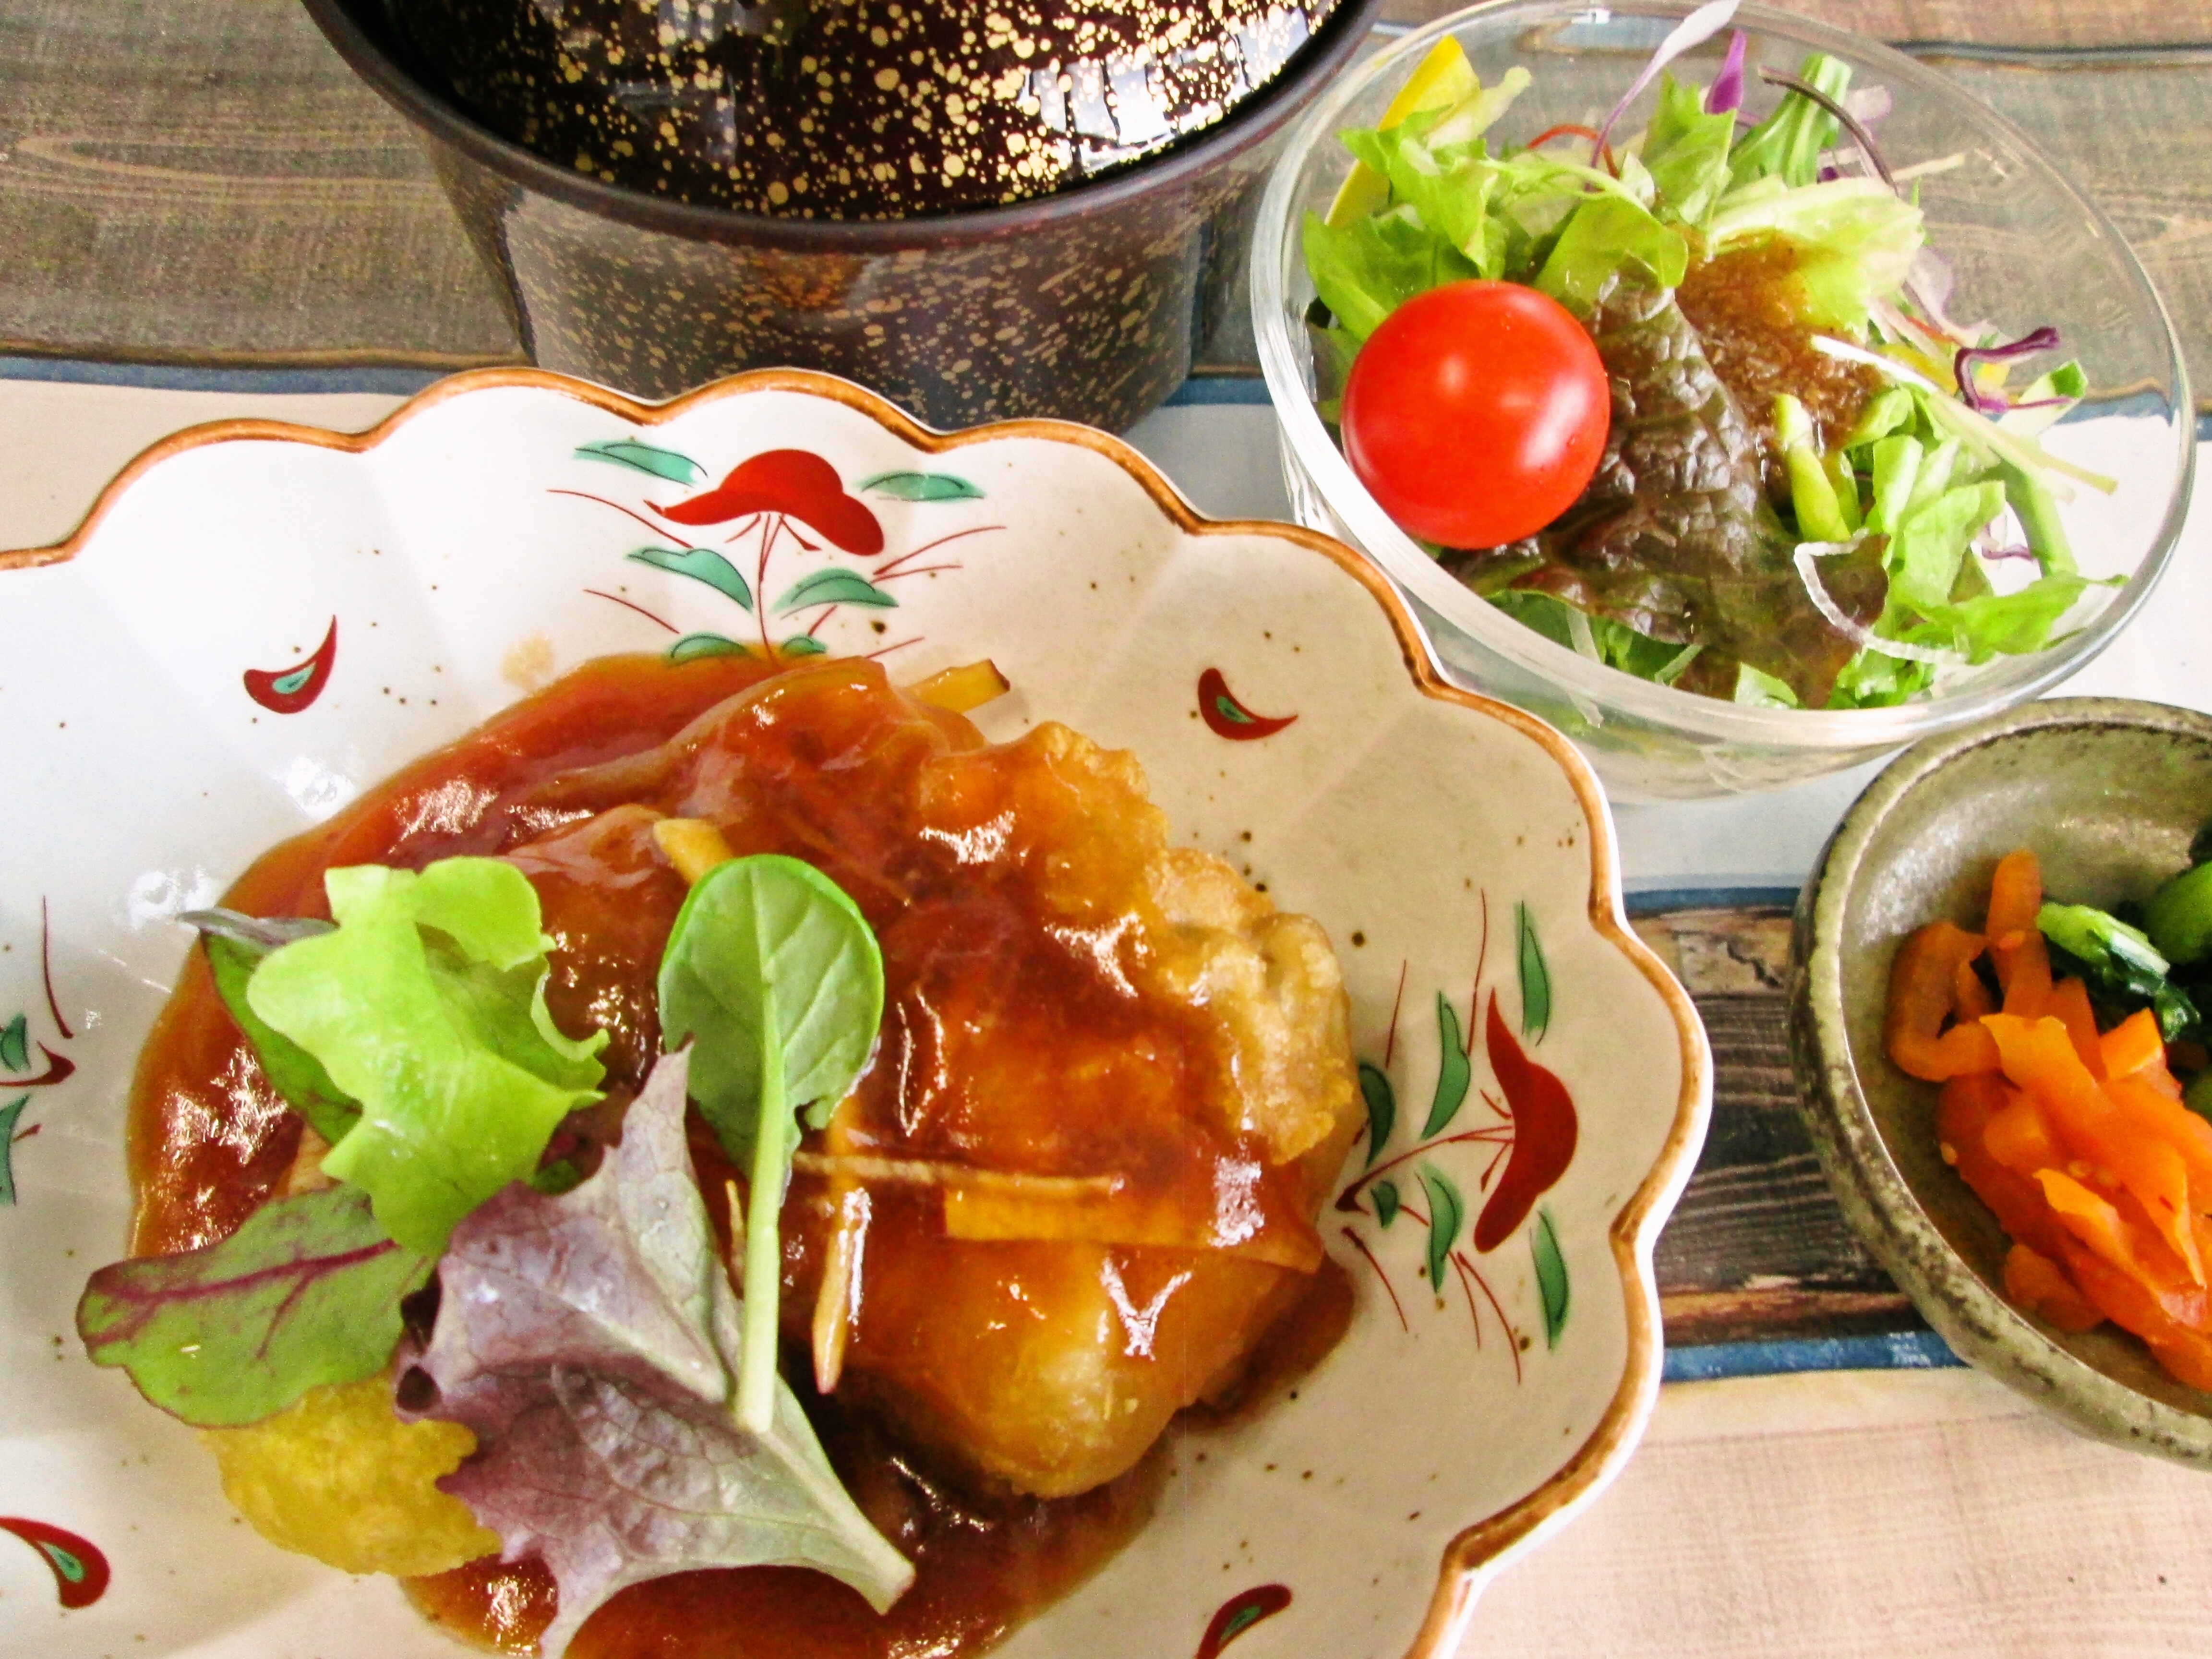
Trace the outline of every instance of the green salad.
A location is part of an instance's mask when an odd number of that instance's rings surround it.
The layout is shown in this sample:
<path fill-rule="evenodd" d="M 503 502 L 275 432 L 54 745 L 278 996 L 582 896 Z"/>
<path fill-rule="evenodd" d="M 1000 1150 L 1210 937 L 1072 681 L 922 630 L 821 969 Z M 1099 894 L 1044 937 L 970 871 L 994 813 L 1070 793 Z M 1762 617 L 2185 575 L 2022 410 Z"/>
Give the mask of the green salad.
<path fill-rule="evenodd" d="M 1735 7 L 1721 0 L 1674 29 L 1604 124 L 1506 136 L 1531 76 L 1518 67 L 1486 87 L 1449 36 L 1422 63 L 1378 125 L 1340 135 L 1358 163 L 1328 214 L 1308 214 L 1303 232 L 1323 415 L 1377 502 L 1465 586 L 1553 641 L 1620 672 L 1742 704 L 1840 709 L 1892 706 L 1927 693 L 1945 669 L 2046 648 L 2087 591 L 2056 507 L 2079 485 L 2109 491 L 2115 483 L 2048 452 L 2039 435 L 2082 398 L 2084 374 L 2049 326 L 2010 341 L 1948 315 L 1948 270 L 1927 246 L 1917 179 L 1958 163 L 1944 157 L 1893 171 L 1874 137 L 1887 94 L 1852 86 L 1850 65 L 1816 52 L 1792 74 L 1746 75 L 1741 32 L 1710 86 L 1677 78 L 1666 64 L 1724 27 Z M 1622 131 L 1621 117 L 1656 81 L 1656 102 L 1642 132 Z M 1780 94 L 1756 121 L 1741 106 L 1758 86 Z"/>

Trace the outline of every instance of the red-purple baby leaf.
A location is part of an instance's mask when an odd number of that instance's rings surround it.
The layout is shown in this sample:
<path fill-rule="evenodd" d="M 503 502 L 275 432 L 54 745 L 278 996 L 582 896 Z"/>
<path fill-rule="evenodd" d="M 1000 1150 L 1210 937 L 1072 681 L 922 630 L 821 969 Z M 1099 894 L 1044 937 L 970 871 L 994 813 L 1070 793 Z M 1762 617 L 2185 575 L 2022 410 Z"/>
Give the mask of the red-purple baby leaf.
<path fill-rule="evenodd" d="M 883 550 L 884 540 L 880 523 L 867 505 L 846 491 L 835 468 L 819 455 L 800 449 L 781 449 L 758 453 L 737 466 L 713 489 L 666 507 L 655 506 L 654 510 L 674 522 L 694 526 L 723 524 L 758 513 L 775 514 L 808 525 L 848 553 L 870 556 Z"/>
<path fill-rule="evenodd" d="M 374 1221 L 368 1194 L 356 1187 L 338 1186 L 266 1204 L 226 1240 L 197 1251 L 121 1261 L 94 1273 L 77 1309 L 77 1328 L 94 1364 L 124 1367 L 149 1401 L 193 1425 L 234 1426 L 256 1422 L 285 1407 L 313 1387 L 358 1381 L 386 1368 L 402 1334 L 401 1301 L 428 1276 L 431 1261 L 392 1242 Z"/>
<path fill-rule="evenodd" d="M 830 1573 L 884 1608 L 911 1583 L 912 1568 L 876 1533 L 838 1483 L 792 1390 L 778 1380 L 772 1430 L 757 1437 L 737 1425 L 732 1381 L 740 1349 L 741 1308 L 723 1272 L 691 1170 L 684 1127 L 689 1053 L 664 1058 L 624 1117 L 622 1137 L 590 1179 L 558 1198 L 511 1185 L 457 1226 L 441 1266 L 441 1311 L 403 1398 L 435 1390 L 417 1414 L 463 1423 L 477 1434 L 478 1451 L 440 1483 L 501 1538 L 504 1559 L 542 1559 L 559 1585 L 559 1611 L 541 1641 L 545 1659 L 556 1659 L 592 1611 L 626 1586 L 668 1574 L 720 1567 L 793 1565 Z"/>
<path fill-rule="evenodd" d="M 1494 990 L 1489 1001 L 1485 1031 L 1488 1060 L 1513 1117 L 1514 1140 L 1506 1167 L 1485 1206 L 1472 1237 L 1478 1251 L 1489 1252 L 1514 1234 L 1540 1196 L 1557 1182 L 1571 1162 L 1577 1139 L 1577 1117 L 1571 1096 L 1555 1074 L 1529 1060 L 1500 1013 Z"/>

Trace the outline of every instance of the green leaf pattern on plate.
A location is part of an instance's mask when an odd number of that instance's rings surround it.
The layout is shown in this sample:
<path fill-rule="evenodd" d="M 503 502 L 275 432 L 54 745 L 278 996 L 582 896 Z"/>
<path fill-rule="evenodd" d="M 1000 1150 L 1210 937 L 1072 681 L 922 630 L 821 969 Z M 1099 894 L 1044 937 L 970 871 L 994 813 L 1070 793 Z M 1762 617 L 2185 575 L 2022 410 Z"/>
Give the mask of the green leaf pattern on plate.
<path fill-rule="evenodd" d="M 1424 1139 L 1434 1136 L 1449 1126 L 1462 1108 L 1471 1083 L 1471 1070 L 1455 1011 L 1444 994 L 1438 991 L 1436 1000 L 1441 1054 L 1438 1077 L 1429 1115 L 1422 1132 Z"/>
<path fill-rule="evenodd" d="M 575 459 L 621 465 L 679 484 L 691 484 L 706 478 L 706 469 L 686 456 L 632 439 L 617 439 L 580 446 L 574 452 Z"/>
<path fill-rule="evenodd" d="M 710 632 L 699 632 L 683 635 L 670 647 L 667 654 L 670 662 L 679 664 L 703 658 L 734 655 L 743 657 L 753 654 L 747 647 L 726 636 Z"/>
<path fill-rule="evenodd" d="M 627 556 L 629 559 L 701 581 L 728 597 L 749 613 L 753 608 L 753 597 L 745 579 L 725 556 L 712 549 L 691 548 L 678 550 L 658 546 L 638 549 Z"/>
<path fill-rule="evenodd" d="M 1456 1183 L 1430 1163 L 1424 1162 L 1418 1174 L 1430 1207 L 1426 1267 L 1431 1286 L 1441 1288 L 1443 1271 L 1465 1222 L 1465 1201 Z"/>
<path fill-rule="evenodd" d="M 1396 1118 L 1395 1093 L 1386 1073 L 1369 1061 L 1360 1060 L 1358 1066 L 1358 1082 L 1366 1109 L 1368 1147 L 1365 1164 L 1370 1168 L 1392 1135 Z"/>
<path fill-rule="evenodd" d="M 1516 905 L 1518 974 L 1521 989 L 1522 1036 L 1531 1041 L 1540 1041 L 1547 1030 L 1551 1017 L 1552 994 L 1549 973 L 1534 919 L 1525 901 Z"/>
<path fill-rule="evenodd" d="M 1534 1272 L 1540 1297 L 1547 1347 L 1556 1349 L 1566 1320 L 1570 1305 L 1570 1286 L 1568 1273 L 1548 1206 L 1540 1207 L 1529 1235 Z"/>
<path fill-rule="evenodd" d="M 985 492 L 969 481 L 953 474 L 901 471 L 880 473 L 861 482 L 859 490 L 905 501 L 930 502 L 982 499 Z"/>
<path fill-rule="evenodd" d="M 1458 1249 L 1470 1222 L 1468 1193 L 1480 1204 L 1518 1152 L 1521 1125 L 1508 1085 L 1501 1080 L 1479 1095 L 1488 1109 L 1471 1128 L 1462 1120 L 1474 1087 L 1474 1061 L 1451 994 L 1441 989 L 1433 994 L 1437 1050 L 1433 1094 L 1420 1133 L 1411 1148 L 1387 1157 L 1398 1117 L 1398 1094 L 1410 1081 L 1368 1059 L 1358 1061 L 1358 1079 L 1368 1119 L 1365 1158 L 1335 1200 L 1335 1209 L 1349 1216 L 1372 1215 L 1378 1231 L 1390 1231 L 1401 1215 L 1410 1215 L 1425 1234 L 1419 1273 L 1441 1299 L 1448 1267 L 1457 1270 L 1480 1346 L 1487 1307 L 1494 1310 L 1510 1346 L 1516 1382 L 1522 1377 L 1522 1339 L 1498 1284 Z M 1549 1208 L 1539 1208 L 1527 1224 L 1534 1266 L 1531 1287 L 1548 1349 L 1557 1348 L 1570 1314 L 1569 1276 L 1557 1223 Z M 1530 905 L 1515 905 L 1512 967 L 1519 983 L 1522 1029 L 1531 1041 L 1541 1039 L 1553 1018 L 1553 995 L 1550 969 Z M 1352 1227 L 1345 1230 L 1369 1266 L 1390 1287 L 1392 1268 Z M 1397 1165 L 1413 1163 L 1428 1213 L 1410 1206 L 1411 1184 Z M 1489 994 L 1495 1020 L 1499 994 L 1484 989 L 1486 975 L 1479 962 L 1473 1000 Z M 1394 1006 L 1384 1053 L 1395 1054 L 1401 1034 Z M 1507 1030 L 1500 1020 L 1492 1039 Z"/>
<path fill-rule="evenodd" d="M 812 572 L 787 589 L 775 605 L 779 616 L 799 608 L 824 604 L 848 604 L 876 608 L 896 608 L 898 600 L 857 572 L 841 567 L 833 567 Z"/>

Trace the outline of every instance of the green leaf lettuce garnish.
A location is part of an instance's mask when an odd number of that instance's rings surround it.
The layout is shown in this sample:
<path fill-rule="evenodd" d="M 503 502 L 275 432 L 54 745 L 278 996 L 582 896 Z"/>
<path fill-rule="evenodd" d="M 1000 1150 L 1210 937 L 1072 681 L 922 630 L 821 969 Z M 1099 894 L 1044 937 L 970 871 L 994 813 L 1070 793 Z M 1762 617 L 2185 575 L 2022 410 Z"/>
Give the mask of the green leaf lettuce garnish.
<path fill-rule="evenodd" d="M 912 1568 L 870 1524 L 840 1485 L 792 1391 L 770 1369 L 772 1420 L 757 1434 L 738 1420 L 731 1373 L 738 1358 L 740 1313 L 715 1250 L 690 1160 L 684 1125 L 689 1053 L 660 1060 L 596 1175 L 562 1198 L 511 1186 L 461 1222 L 441 1267 L 442 1302 L 428 1346 L 412 1360 L 435 1393 L 421 1414 L 463 1424 L 477 1433 L 479 1449 L 441 1484 L 501 1538 L 506 1559 L 541 1558 L 556 1578 L 559 1609 L 539 1651 L 554 1659 L 597 1607 L 626 1586 L 672 1573 L 758 1565 L 807 1567 L 840 1578 L 882 1611 L 912 1583 Z"/>
<path fill-rule="evenodd" d="M 883 1011 L 882 957 L 873 934 L 856 906 L 827 876 L 796 859 L 762 854 L 726 861 L 708 872 L 693 888 L 670 933 L 658 981 L 664 1041 L 672 1048 L 693 1040 L 690 1089 L 700 1109 L 733 1160 L 750 1170 L 750 1207 L 745 1241 L 745 1329 L 739 1398 L 741 1419 L 758 1431 L 768 1427 L 774 1379 L 781 1255 L 777 1221 L 796 1144 L 796 1111 L 804 1107 L 819 1128 L 872 1057 Z"/>
<path fill-rule="evenodd" d="M 1705 112 L 1701 88 L 1662 72 L 1657 106 L 1645 137 L 1641 160 L 1651 176 L 1656 191 L 1655 209 L 1665 218 L 1700 227 L 1730 184 L 1729 153 L 1735 125 L 1733 111 Z"/>
<path fill-rule="evenodd" d="M 193 1425 L 226 1427 L 256 1422 L 292 1404 L 313 1387 L 359 1381 L 386 1368 L 402 1334 L 401 1299 L 422 1284 L 433 1265 L 428 1257 L 395 1243 L 375 1222 L 367 1194 L 335 1187 L 270 1202 L 221 1243 L 196 1251 L 118 1262 L 94 1273 L 78 1306 L 77 1328 L 94 1364 L 124 1367 L 149 1401 Z"/>
<path fill-rule="evenodd" d="M 335 1145 L 358 1121 L 361 1108 L 331 1080 L 321 1062 L 253 1013 L 246 993 L 252 974 L 268 956 L 288 944 L 329 932 L 332 924 L 305 919 L 262 920 L 225 909 L 187 912 L 179 919 L 201 930 L 203 946 L 219 997 L 254 1049 L 267 1082 L 326 1141 Z"/>
<path fill-rule="evenodd" d="M 362 1115 L 323 1161 L 324 1173 L 367 1190 L 380 1223 L 402 1245 L 435 1256 L 456 1222 L 502 1187 L 532 1176 L 553 1131 L 568 1113 L 596 1100 L 605 1033 L 574 1042 L 556 1028 L 544 1002 L 547 951 L 536 893 L 518 869 L 496 860 L 459 857 L 434 863 L 419 874 L 370 865 L 329 871 L 324 878 L 336 931 L 286 945 L 254 969 L 246 996 L 252 1014 L 315 1058 L 337 1089 L 362 1105 Z"/>

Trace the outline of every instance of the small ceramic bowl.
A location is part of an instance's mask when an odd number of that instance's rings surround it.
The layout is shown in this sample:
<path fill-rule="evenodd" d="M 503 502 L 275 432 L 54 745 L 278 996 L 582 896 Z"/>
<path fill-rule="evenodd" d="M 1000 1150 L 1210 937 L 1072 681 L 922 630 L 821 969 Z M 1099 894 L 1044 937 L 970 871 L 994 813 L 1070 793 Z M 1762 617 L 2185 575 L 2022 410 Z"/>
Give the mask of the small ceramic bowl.
<path fill-rule="evenodd" d="M 1928 699 L 1891 708 L 1802 711 L 1740 705 L 1643 680 L 1594 661 L 1518 623 L 1463 586 L 1386 514 L 1353 475 L 1315 405 L 1321 377 L 1304 318 L 1316 294 L 1302 254 L 1304 214 L 1327 209 L 1353 162 L 1336 134 L 1375 125 L 1424 55 L 1447 34 L 1459 42 L 1486 86 L 1517 65 L 1534 75 L 1498 137 L 1519 140 L 1555 124 L 1600 120 L 1668 31 L 1690 10 L 1689 0 L 1638 0 L 1598 8 L 1579 0 L 1498 0 L 1443 18 L 1359 64 L 1334 83 L 1296 128 L 1262 201 L 1251 260 L 1255 337 L 1279 422 L 1286 488 L 1297 518 L 1359 547 L 1407 593 L 1440 659 L 1455 678 L 1543 715 L 1580 744 L 1618 801 L 1714 796 L 1763 789 L 1867 762 L 1935 732 L 1963 726 L 2053 686 L 2104 648 L 2148 596 L 2179 538 L 2195 460 L 2195 428 L 2186 372 L 2165 308 L 2118 229 L 2019 132 L 1938 71 L 1864 38 L 1763 6 L 1742 5 L 1732 22 L 1747 35 L 1750 86 L 1760 67 L 1793 71 L 1815 50 L 1850 63 L 1854 88 L 1885 87 L 1895 98 L 1879 141 L 1897 164 L 1958 158 L 1914 182 L 1932 247 L 1951 266 L 1962 315 L 1990 319 L 2007 339 L 2051 324 L 2090 377 L 2087 397 L 2043 439 L 2053 452 L 2119 481 L 2111 495 L 2082 487 L 2060 511 L 2087 575 L 2125 580 L 2084 597 L 2060 644 L 1965 671 Z M 1710 82 L 1727 43 L 1723 34 L 1696 50 L 1674 72 Z M 1623 118 L 1622 131 L 1642 128 L 1656 94 L 1645 92 Z M 1775 91 L 1759 88 L 1749 104 L 1763 113 Z"/>
<path fill-rule="evenodd" d="M 2212 1466 L 2212 1395 L 2190 1389 L 2160 1369 L 2140 1341 L 2108 1323 L 2084 1334 L 2062 1333 L 2016 1310 L 2001 1293 L 2008 1237 L 1990 1212 L 1939 1156 L 1935 1126 L 1937 1089 L 1897 1071 L 1882 1051 L 1883 1011 L 1892 959 L 1908 933 L 1937 918 L 1971 927 L 1980 920 L 1997 859 L 2023 845 L 2039 855 L 2048 893 L 2102 907 L 2143 897 L 2188 863 L 2191 839 L 2212 816 L 2212 717 L 2160 705 L 2113 698 L 2043 701 L 1917 744 L 1885 769 L 1846 815 L 1808 882 L 1798 907 L 1792 961 L 1792 1047 L 1802 1108 L 1838 1200 L 1870 1249 L 1960 1356 L 2096 1438 L 2198 1466 Z"/>

